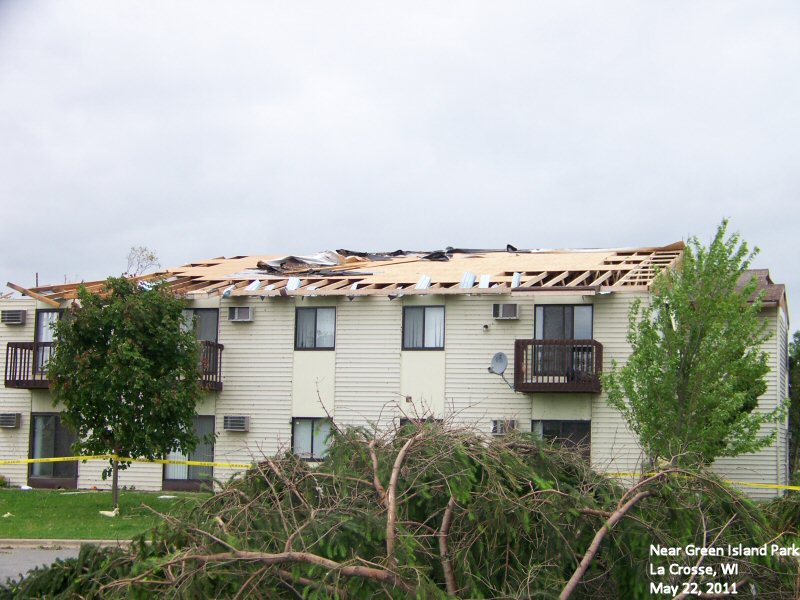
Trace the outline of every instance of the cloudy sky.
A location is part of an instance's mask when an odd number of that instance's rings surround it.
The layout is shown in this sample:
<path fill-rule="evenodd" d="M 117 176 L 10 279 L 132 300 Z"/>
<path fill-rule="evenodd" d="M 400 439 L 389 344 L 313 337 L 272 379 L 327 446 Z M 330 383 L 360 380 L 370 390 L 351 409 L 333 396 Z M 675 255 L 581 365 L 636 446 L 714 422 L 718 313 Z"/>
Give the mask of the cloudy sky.
<path fill-rule="evenodd" d="M 548 2 L 273 2 L 0 0 L 0 279 L 31 286 L 38 271 L 40 283 L 99 278 L 124 271 L 129 247 L 140 244 L 156 250 L 164 267 L 221 255 L 297 253 L 336 248 L 364 250 L 460 247 L 610 247 L 666 244 L 694 234 L 707 241 L 724 215 L 760 253 L 755 263 L 789 286 L 790 306 L 800 307 L 800 281 L 796 237 L 800 212 L 800 6 L 796 1 Z M 800 327 L 800 310 L 794 310 L 793 329 Z"/>

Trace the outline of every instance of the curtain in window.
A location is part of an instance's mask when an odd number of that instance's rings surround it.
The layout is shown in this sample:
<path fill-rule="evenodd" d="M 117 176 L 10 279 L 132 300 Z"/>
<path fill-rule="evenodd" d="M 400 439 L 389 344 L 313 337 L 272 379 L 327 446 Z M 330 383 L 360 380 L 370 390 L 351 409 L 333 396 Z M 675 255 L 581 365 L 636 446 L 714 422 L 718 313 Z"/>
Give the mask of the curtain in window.
<path fill-rule="evenodd" d="M 70 430 L 62 425 L 59 415 L 32 415 L 33 430 L 32 451 L 32 458 L 48 458 L 72 456 L 71 446 L 75 441 L 75 436 Z M 71 478 L 77 475 L 77 462 L 71 462 L 41 463 L 32 463 L 30 473 L 32 477 L 39 477 Z"/>
<path fill-rule="evenodd" d="M 334 348 L 335 326 L 335 308 L 319 308 L 317 311 L 316 334 L 316 347 L 321 348 Z"/>
<path fill-rule="evenodd" d="M 296 348 L 315 348 L 315 311 L 302 309 L 296 311 Z"/>
<path fill-rule="evenodd" d="M 36 336 L 35 338 L 37 342 L 54 342 L 54 337 L 53 327 L 59 319 L 59 311 L 39 311 L 37 315 Z M 36 350 L 36 372 L 40 373 L 45 371 L 51 355 L 52 347 L 38 347 Z"/>
<path fill-rule="evenodd" d="M 425 307 L 425 334 L 424 347 L 429 348 L 442 348 L 444 345 L 444 307 Z"/>
<path fill-rule="evenodd" d="M 573 306 L 574 316 L 574 339 L 592 339 L 592 306 L 588 305 L 583 306 Z"/>
<path fill-rule="evenodd" d="M 295 419 L 293 423 L 293 452 L 298 456 L 302 458 L 310 458 L 312 455 L 312 419 Z"/>
<path fill-rule="evenodd" d="M 206 441 L 204 438 L 209 435 L 209 440 L 213 440 L 212 436 L 214 432 L 214 418 L 209 416 L 204 416 L 200 417 L 196 417 L 194 430 L 199 439 L 199 441 L 189 460 L 208 462 L 213 462 L 214 458 L 214 452 L 213 441 Z M 188 471 L 188 479 L 210 479 L 212 476 L 212 471 L 213 467 L 205 466 L 189 466 Z"/>
<path fill-rule="evenodd" d="M 50 458 L 54 457 L 55 443 L 55 416 L 37 416 L 33 418 L 33 447 L 32 458 Z M 31 473 L 34 477 L 51 477 L 53 474 L 53 463 L 33 463 Z"/>
<path fill-rule="evenodd" d="M 404 331 L 403 334 L 403 347 L 408 348 L 423 348 L 424 307 L 410 307 L 405 309 Z"/>
<path fill-rule="evenodd" d="M 200 439 L 193 453 L 188 456 L 178 451 L 170 452 L 167 456 L 167 460 L 186 461 L 184 460 L 213 462 L 213 442 L 208 442 L 203 439 L 206 435 L 214 435 L 214 418 L 210 416 L 200 416 L 194 418 L 193 427 L 195 435 Z M 164 479 L 177 480 L 192 480 L 212 478 L 213 467 L 166 464 L 164 472 Z"/>
<path fill-rule="evenodd" d="M 164 479 L 179 480 L 184 480 L 188 479 L 188 465 L 165 464 Z M 168 454 L 166 458 L 169 460 L 181 461 L 188 460 L 186 455 L 177 451 L 173 451 Z"/>
<path fill-rule="evenodd" d="M 328 441 L 331 430 L 331 425 L 329 419 L 319 419 L 314 421 L 313 441 L 313 458 L 323 458 L 327 455 Z"/>
<path fill-rule="evenodd" d="M 197 340 L 217 342 L 218 318 L 218 311 L 215 309 L 207 310 L 195 310 L 196 323 L 195 328 Z"/>

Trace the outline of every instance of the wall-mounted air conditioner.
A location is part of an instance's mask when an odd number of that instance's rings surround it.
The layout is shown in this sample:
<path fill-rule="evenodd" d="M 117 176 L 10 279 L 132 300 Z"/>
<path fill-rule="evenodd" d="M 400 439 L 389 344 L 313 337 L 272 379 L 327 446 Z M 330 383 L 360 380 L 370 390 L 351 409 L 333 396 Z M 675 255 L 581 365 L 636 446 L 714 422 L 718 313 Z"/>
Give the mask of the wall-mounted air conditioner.
<path fill-rule="evenodd" d="M 26 321 L 27 310 L 2 310 L 0 313 L 0 322 L 6 325 L 24 325 Z"/>
<path fill-rule="evenodd" d="M 21 419 L 21 413 L 0 413 L 0 428 L 19 428 Z"/>
<path fill-rule="evenodd" d="M 518 319 L 518 305 L 513 303 L 495 303 L 493 306 L 493 319 Z"/>
<path fill-rule="evenodd" d="M 238 322 L 251 322 L 253 319 L 253 309 L 249 306 L 236 306 L 228 308 L 228 320 Z"/>
<path fill-rule="evenodd" d="M 249 432 L 250 417 L 241 415 L 226 415 L 223 419 L 223 428 L 225 431 L 240 432 Z"/>

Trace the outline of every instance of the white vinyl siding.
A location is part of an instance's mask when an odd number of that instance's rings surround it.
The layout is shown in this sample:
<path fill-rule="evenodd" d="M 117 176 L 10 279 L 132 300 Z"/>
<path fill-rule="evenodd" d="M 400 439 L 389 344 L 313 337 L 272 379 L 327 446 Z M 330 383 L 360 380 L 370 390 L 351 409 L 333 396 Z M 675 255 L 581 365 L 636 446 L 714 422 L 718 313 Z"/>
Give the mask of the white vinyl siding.
<path fill-rule="evenodd" d="M 31 422 L 31 390 L 0 387 L 0 412 L 21 414 L 20 428 L 11 429 L 0 429 L 0 456 L 4 458 L 27 458 L 29 450 L 29 437 Z M 6 347 L 9 342 L 32 342 L 34 338 L 34 313 L 38 304 L 33 300 L 27 299 L 0 301 L 0 310 L 27 310 L 26 323 L 20 326 L 0 325 L 0 348 L 5 374 Z M 0 465 L 0 474 L 4 475 L 11 486 L 26 485 L 28 465 Z"/>

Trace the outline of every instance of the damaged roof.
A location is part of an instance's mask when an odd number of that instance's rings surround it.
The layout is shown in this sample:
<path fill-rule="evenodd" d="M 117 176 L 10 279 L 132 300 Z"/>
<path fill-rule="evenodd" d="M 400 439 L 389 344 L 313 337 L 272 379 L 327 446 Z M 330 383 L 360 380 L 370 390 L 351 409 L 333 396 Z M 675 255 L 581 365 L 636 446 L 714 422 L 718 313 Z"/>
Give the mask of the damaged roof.
<path fill-rule="evenodd" d="M 683 253 L 683 241 L 661 247 L 610 249 L 519 250 L 510 245 L 503 249 L 463 249 L 450 247 L 436 251 L 359 252 L 342 249 L 309 255 L 265 255 L 221 257 L 199 261 L 135 278 L 141 281 L 167 280 L 174 291 L 191 298 L 293 295 L 359 295 L 493 293 L 568 290 L 592 293 L 600 291 L 639 290 L 648 289 L 659 269 L 672 267 Z M 76 297 L 78 288 L 82 283 L 91 291 L 102 291 L 104 280 L 25 288 L 9 283 L 9 287 L 50 304 Z"/>

